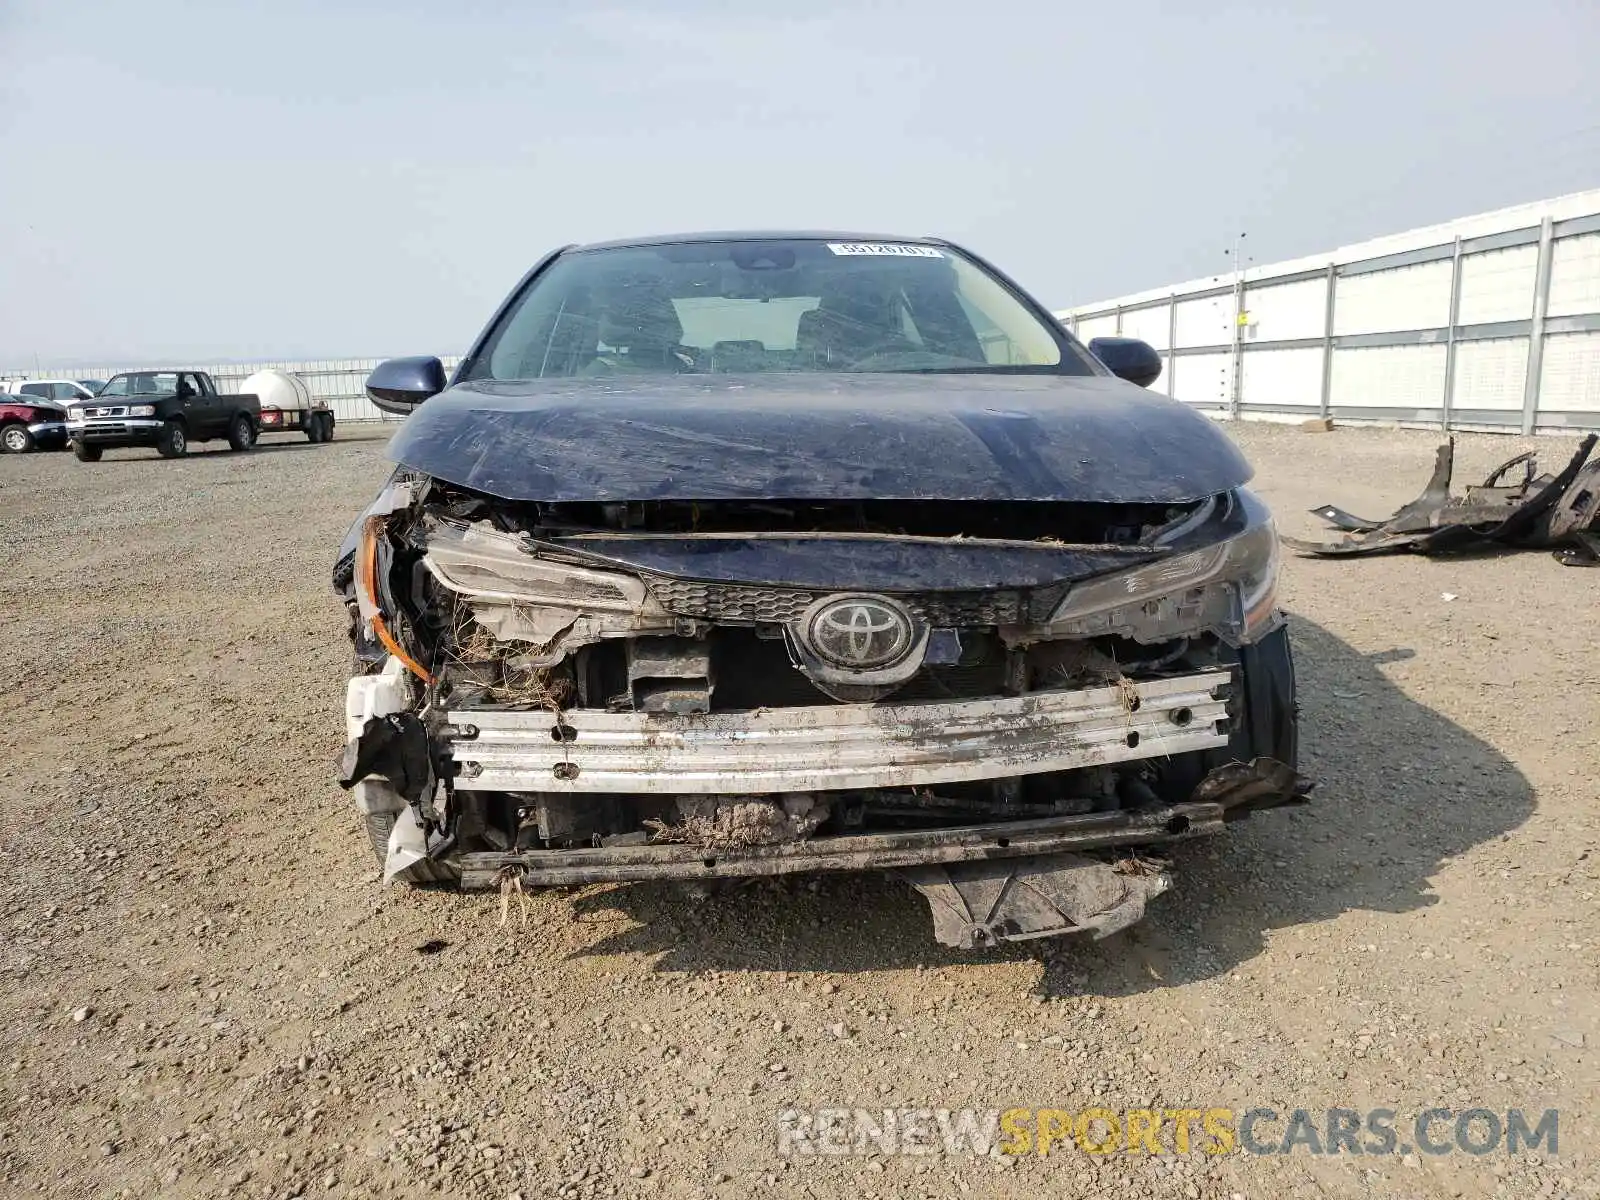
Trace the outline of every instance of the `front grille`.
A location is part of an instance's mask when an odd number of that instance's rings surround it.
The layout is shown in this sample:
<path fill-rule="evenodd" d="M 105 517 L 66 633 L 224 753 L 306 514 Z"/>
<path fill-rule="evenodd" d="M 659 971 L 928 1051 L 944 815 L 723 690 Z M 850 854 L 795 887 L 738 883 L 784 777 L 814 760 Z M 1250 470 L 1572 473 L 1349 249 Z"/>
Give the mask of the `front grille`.
<path fill-rule="evenodd" d="M 647 575 L 644 580 L 661 607 L 679 616 L 729 623 L 789 623 L 826 592 L 732 584 L 710 583 Z M 1064 593 L 1064 585 L 1032 589 L 1002 589 L 990 591 L 946 591 L 895 595 L 929 625 L 941 628 L 968 628 L 1009 624 L 1024 624 L 1046 620 Z"/>
<path fill-rule="evenodd" d="M 663 608 L 677 615 L 722 622 L 785 623 L 797 618 L 820 594 L 797 590 L 703 583 L 669 578 L 646 578 L 647 586 Z"/>

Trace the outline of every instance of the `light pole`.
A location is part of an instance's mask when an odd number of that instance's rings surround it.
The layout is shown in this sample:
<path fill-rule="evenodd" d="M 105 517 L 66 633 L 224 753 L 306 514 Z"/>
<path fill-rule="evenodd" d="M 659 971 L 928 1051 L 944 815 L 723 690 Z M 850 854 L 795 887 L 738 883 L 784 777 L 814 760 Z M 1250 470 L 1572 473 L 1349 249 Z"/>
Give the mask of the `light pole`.
<path fill-rule="evenodd" d="M 1232 327 L 1232 374 L 1229 405 L 1230 415 L 1236 419 L 1241 415 L 1242 399 L 1242 372 L 1243 330 L 1245 321 L 1244 296 L 1244 272 L 1246 260 L 1243 253 L 1247 232 L 1239 232 L 1230 253 L 1233 259 L 1234 273 Z"/>

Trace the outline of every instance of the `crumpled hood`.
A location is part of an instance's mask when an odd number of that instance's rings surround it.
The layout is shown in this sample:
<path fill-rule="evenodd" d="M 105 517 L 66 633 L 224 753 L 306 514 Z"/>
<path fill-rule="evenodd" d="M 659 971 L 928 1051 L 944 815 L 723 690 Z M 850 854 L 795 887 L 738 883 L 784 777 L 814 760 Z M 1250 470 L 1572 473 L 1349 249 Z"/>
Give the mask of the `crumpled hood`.
<path fill-rule="evenodd" d="M 1226 491 L 1247 482 L 1253 471 L 1233 444 L 1210 420 L 1178 402 L 1110 377 L 797 373 L 744 376 L 628 376 L 458 385 L 420 405 L 395 435 L 388 452 L 401 466 L 510 501 L 568 502 L 685 499 L 941 499 L 1182 503 Z"/>

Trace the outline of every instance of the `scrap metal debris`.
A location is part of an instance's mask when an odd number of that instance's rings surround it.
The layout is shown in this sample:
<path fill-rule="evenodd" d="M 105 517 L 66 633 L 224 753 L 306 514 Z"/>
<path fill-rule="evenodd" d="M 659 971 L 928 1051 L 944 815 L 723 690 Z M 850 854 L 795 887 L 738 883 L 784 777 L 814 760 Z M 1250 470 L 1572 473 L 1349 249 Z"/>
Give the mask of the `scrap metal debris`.
<path fill-rule="evenodd" d="M 1431 555 L 1497 546 L 1551 549 L 1557 561 L 1569 566 L 1600 566 L 1600 458 L 1588 461 L 1598 437 L 1590 433 L 1558 475 L 1538 474 L 1535 452 L 1520 453 L 1493 470 L 1481 485 L 1467 487 L 1463 497 L 1450 495 L 1454 439 L 1439 447 L 1433 474 L 1420 496 L 1383 521 L 1361 518 L 1330 504 L 1310 510 L 1346 535 L 1335 542 L 1317 542 L 1284 537 L 1283 543 L 1308 554 L 1331 556 L 1406 551 Z"/>
<path fill-rule="evenodd" d="M 1141 862 L 1136 870 L 1125 861 L 1113 864 L 1073 853 L 1032 858 L 938 864 L 907 869 L 901 873 L 929 901 L 937 939 L 942 944 L 968 949 L 988 948 L 1003 943 L 1076 932 L 1088 932 L 1097 940 L 1129 926 L 1142 917 L 1148 900 L 1171 888 L 1171 878 L 1158 864 Z"/>

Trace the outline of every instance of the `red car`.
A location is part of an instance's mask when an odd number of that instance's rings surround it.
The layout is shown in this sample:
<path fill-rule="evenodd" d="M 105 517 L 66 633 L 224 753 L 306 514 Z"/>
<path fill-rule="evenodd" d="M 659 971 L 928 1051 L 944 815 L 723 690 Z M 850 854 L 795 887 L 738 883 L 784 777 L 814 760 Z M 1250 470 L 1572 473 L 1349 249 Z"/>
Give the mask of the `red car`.
<path fill-rule="evenodd" d="M 11 453 L 26 453 L 36 449 L 61 449 L 67 445 L 66 412 L 62 407 L 39 398 L 21 395 L 0 395 L 0 447 Z"/>

